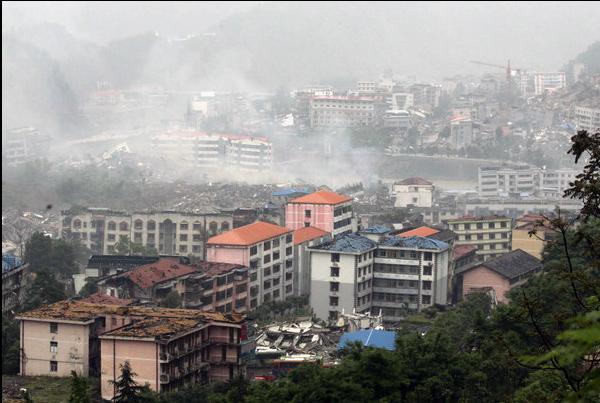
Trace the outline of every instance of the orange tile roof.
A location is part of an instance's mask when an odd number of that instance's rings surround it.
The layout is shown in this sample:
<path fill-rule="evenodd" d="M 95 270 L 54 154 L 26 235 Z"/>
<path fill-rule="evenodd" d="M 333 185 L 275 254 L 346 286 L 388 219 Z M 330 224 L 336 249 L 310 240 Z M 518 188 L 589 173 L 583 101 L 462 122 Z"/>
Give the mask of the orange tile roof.
<path fill-rule="evenodd" d="M 338 204 L 352 200 L 352 198 L 332 192 L 323 190 L 321 190 L 311 194 L 299 197 L 294 199 L 290 201 L 290 203 L 305 204 Z"/>
<path fill-rule="evenodd" d="M 114 305 L 125 306 L 129 305 L 134 301 L 131 299 L 123 299 L 98 292 L 78 301 L 87 303 L 96 304 Z"/>
<path fill-rule="evenodd" d="M 294 245 L 297 245 L 307 241 L 312 240 L 316 238 L 322 237 L 329 234 L 329 232 L 320 229 L 315 227 L 310 226 L 308 227 L 303 227 L 294 231 L 293 236 L 294 241 Z"/>
<path fill-rule="evenodd" d="M 410 237 L 414 236 L 427 237 L 440 232 L 439 230 L 425 226 L 421 226 L 421 227 L 398 234 L 398 236 L 403 237 Z"/>
<path fill-rule="evenodd" d="M 207 242 L 208 245 L 234 245 L 249 246 L 287 233 L 292 231 L 287 228 L 261 221 L 257 221 L 257 222 L 243 226 L 209 238 Z"/>
<path fill-rule="evenodd" d="M 148 288 L 158 283 L 198 271 L 197 269 L 191 266 L 181 264 L 178 259 L 166 258 L 162 258 L 156 262 L 140 266 L 129 272 L 123 274 L 124 277 L 127 277 L 141 288 L 144 289 Z"/>

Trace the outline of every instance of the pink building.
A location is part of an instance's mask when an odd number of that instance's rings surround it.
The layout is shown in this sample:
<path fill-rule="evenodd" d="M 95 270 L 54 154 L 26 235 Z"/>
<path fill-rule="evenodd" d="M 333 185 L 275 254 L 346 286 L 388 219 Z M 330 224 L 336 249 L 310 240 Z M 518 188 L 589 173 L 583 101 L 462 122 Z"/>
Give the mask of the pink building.
<path fill-rule="evenodd" d="M 305 227 L 312 226 L 331 233 L 334 237 L 338 235 L 352 232 L 352 198 L 332 192 L 321 190 L 314 193 L 291 200 L 286 204 L 285 211 L 285 223 L 288 228 L 295 230 Z"/>
<path fill-rule="evenodd" d="M 273 224 L 258 221 L 254 223 L 240 227 L 210 238 L 207 243 L 207 261 L 212 262 L 222 262 L 242 265 L 248 267 L 249 279 L 250 298 L 249 308 L 253 309 L 265 302 L 284 300 L 288 297 L 293 295 L 293 277 L 294 263 L 292 230 Z"/>
<path fill-rule="evenodd" d="M 94 296 L 93 300 L 103 301 L 98 304 L 80 301 L 62 301 L 21 314 L 17 319 L 21 321 L 21 375 L 69 376 L 72 370 L 84 376 L 100 373 L 102 398 L 110 400 L 114 395 L 114 388 L 111 382 L 118 378 L 120 365 L 128 361 L 136 375 L 135 380 L 140 384 L 149 384 L 152 389 L 159 392 L 174 390 L 187 384 L 210 381 L 227 381 L 243 369 L 239 355 L 241 341 L 246 338 L 247 330 L 243 314 L 208 312 L 198 310 L 154 308 L 116 304 L 129 303 L 109 296 Z"/>
<path fill-rule="evenodd" d="M 529 277 L 541 270 L 542 266 L 540 260 L 522 250 L 520 249 L 504 254 L 496 258 L 464 267 L 457 270 L 459 292 L 463 297 L 473 292 L 488 292 L 499 303 L 506 303 L 508 291 L 526 282 Z"/>

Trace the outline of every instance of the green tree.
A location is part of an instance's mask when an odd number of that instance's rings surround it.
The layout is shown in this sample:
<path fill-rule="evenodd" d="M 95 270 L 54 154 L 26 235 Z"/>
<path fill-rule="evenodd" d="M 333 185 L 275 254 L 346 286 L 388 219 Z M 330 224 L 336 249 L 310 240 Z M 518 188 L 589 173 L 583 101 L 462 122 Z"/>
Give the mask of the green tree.
<path fill-rule="evenodd" d="M 29 264 L 29 270 L 34 273 L 45 270 L 49 270 L 57 274 L 58 278 L 69 279 L 73 274 L 77 272 L 78 266 L 76 262 L 77 258 L 82 254 L 81 245 L 77 246 L 70 242 L 63 239 L 54 240 L 39 232 L 35 232 L 27 242 L 25 248 L 24 261 Z"/>
<path fill-rule="evenodd" d="M 89 394 L 89 384 L 87 379 L 78 375 L 75 371 L 71 371 L 71 388 L 68 403 L 89 403 L 91 400 Z"/>
<path fill-rule="evenodd" d="M 51 272 L 47 270 L 42 270 L 35 274 L 35 278 L 27 292 L 24 305 L 24 310 L 30 310 L 65 299 L 66 297 L 63 284 L 59 282 Z"/>
<path fill-rule="evenodd" d="M 134 379 L 137 375 L 136 373 L 132 372 L 129 361 L 125 361 L 125 363 L 120 365 L 121 374 L 116 381 L 110 381 L 115 387 L 115 395 L 112 401 L 116 403 L 140 403 L 145 400 L 141 397 L 144 387 L 137 384 Z"/>
<path fill-rule="evenodd" d="M 114 245 L 116 254 L 119 255 L 130 255 L 131 251 L 131 243 L 129 237 L 126 235 L 122 236 L 120 236 L 119 241 Z"/>
<path fill-rule="evenodd" d="M 20 342 L 19 338 L 20 332 L 19 321 L 9 318 L 8 314 L 2 314 L 2 374 L 15 374 L 19 372 L 19 350 Z"/>
<path fill-rule="evenodd" d="M 181 308 L 182 303 L 182 299 L 179 293 L 175 290 L 169 292 L 161 302 L 161 306 L 168 308 Z"/>
<path fill-rule="evenodd" d="M 83 297 L 87 297 L 97 292 L 98 289 L 97 284 L 98 280 L 94 278 L 87 278 L 85 284 L 82 288 L 79 293 L 79 295 Z"/>

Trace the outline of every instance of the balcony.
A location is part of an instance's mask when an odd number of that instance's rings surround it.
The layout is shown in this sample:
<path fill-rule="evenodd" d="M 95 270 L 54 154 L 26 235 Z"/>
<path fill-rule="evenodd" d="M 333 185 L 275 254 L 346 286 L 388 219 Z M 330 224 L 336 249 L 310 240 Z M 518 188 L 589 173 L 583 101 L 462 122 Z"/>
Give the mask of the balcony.
<path fill-rule="evenodd" d="M 223 357 L 219 355 L 220 356 L 210 356 L 209 359 L 209 363 L 213 365 L 224 365 L 235 364 L 239 364 L 239 360 L 238 357 L 226 357 L 224 360 Z"/>
<path fill-rule="evenodd" d="M 373 288 L 373 292 L 390 293 L 398 294 L 402 294 L 417 295 L 419 292 L 418 288 L 398 288 L 386 287 L 374 286 Z"/>
<path fill-rule="evenodd" d="M 402 265 L 419 266 L 420 262 L 419 259 L 395 258 L 379 257 L 375 257 L 375 263 L 385 264 L 398 265 Z"/>
<path fill-rule="evenodd" d="M 166 384 L 170 382 L 170 375 L 168 374 L 160 374 L 160 383 L 162 384 Z"/>
<path fill-rule="evenodd" d="M 376 271 L 372 274 L 374 278 L 388 279 L 403 280 L 407 280 L 418 281 L 419 279 L 419 274 L 400 274 L 385 272 L 380 272 Z"/>

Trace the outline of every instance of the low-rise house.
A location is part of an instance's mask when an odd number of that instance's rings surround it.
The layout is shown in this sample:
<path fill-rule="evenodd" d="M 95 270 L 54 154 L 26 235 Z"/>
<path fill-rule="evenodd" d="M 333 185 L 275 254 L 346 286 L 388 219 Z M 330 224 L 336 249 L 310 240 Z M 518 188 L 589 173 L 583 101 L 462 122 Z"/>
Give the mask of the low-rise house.
<path fill-rule="evenodd" d="M 88 261 L 85 271 L 86 278 L 99 278 L 123 272 L 133 268 L 147 264 L 153 263 L 159 260 L 159 256 L 130 256 L 108 255 L 92 255 Z"/>
<path fill-rule="evenodd" d="M 367 312 L 371 310 L 371 300 L 374 257 L 377 243 L 365 237 L 355 234 L 346 234 L 324 243 L 310 247 L 311 273 L 310 304 L 318 318 L 336 320 L 340 312 L 344 311 L 349 312 L 355 310 L 360 313 Z"/>
<path fill-rule="evenodd" d="M 515 250 L 492 259 L 465 267 L 457 271 L 458 291 L 463 297 L 472 292 L 489 292 L 494 296 L 496 301 L 500 303 L 506 303 L 507 299 L 506 295 L 508 291 L 526 282 L 528 278 L 541 270 L 542 266 L 540 260 L 522 250 Z"/>
<path fill-rule="evenodd" d="M 118 378 L 120 365 L 128 361 L 136 374 L 135 381 L 141 384 L 148 383 L 152 389 L 158 392 L 175 390 L 188 384 L 210 381 L 228 381 L 242 370 L 239 354 L 241 341 L 246 338 L 247 330 L 244 317 L 240 314 L 227 314 L 197 310 L 154 308 L 135 306 L 125 306 L 126 302 L 110 297 L 100 296 L 109 303 L 91 303 L 83 301 L 62 301 L 21 314 L 17 319 L 21 321 L 21 340 L 20 375 L 25 376 L 40 375 L 66 377 L 73 371 L 85 376 L 100 374 L 102 399 L 113 399 L 115 390 L 111 382 Z"/>
<path fill-rule="evenodd" d="M 331 239 L 330 234 L 326 231 L 313 227 L 304 227 L 294 231 L 293 235 L 294 243 L 294 295 L 308 295 L 310 292 L 310 254 L 308 248 L 315 245 L 320 244 Z"/>

